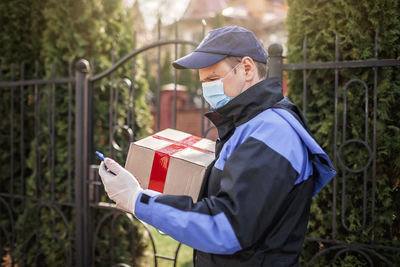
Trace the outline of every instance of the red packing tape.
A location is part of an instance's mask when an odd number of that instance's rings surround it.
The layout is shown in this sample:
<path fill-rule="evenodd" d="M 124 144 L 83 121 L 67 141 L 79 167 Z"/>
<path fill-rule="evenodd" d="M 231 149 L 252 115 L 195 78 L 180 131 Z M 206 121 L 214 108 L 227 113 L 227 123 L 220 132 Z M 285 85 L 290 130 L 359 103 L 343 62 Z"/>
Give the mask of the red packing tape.
<path fill-rule="evenodd" d="M 154 190 L 162 193 L 164 189 L 166 178 L 167 173 L 169 164 L 170 156 L 182 150 L 190 147 L 190 148 L 209 154 L 214 154 L 214 152 L 212 151 L 195 147 L 192 145 L 203 139 L 196 136 L 190 136 L 180 141 L 176 141 L 171 139 L 156 135 L 154 135 L 151 137 L 161 140 L 167 141 L 173 144 L 155 151 L 151 172 L 148 189 Z"/>

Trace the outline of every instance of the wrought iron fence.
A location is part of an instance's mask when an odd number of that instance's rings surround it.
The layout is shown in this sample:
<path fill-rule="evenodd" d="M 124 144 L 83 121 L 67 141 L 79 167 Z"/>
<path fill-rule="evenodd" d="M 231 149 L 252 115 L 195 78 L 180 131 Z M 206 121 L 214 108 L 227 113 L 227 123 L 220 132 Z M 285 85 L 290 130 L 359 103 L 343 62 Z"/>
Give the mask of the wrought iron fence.
<path fill-rule="evenodd" d="M 52 77 L 48 79 L 39 78 L 39 64 L 35 61 L 34 68 L 34 79 L 25 80 L 25 63 L 21 64 L 18 71 L 13 63 L 10 68 L 10 81 L 3 81 L 1 76 L 0 88 L 1 98 L 9 100 L 9 109 L 2 119 L 2 138 L 9 137 L 9 147 L 2 147 L 2 154 L 9 151 L 9 157 L 2 159 L 1 164 L 7 168 L 9 173 L 1 173 L 0 204 L 0 230 L 0 261 L 3 266 L 16 266 L 17 262 L 19 266 L 25 266 L 26 251 L 32 247 L 36 247 L 36 252 L 32 255 L 37 263 L 41 254 L 40 249 L 40 222 L 39 218 L 44 212 L 53 213 L 52 227 L 49 231 L 54 243 L 65 257 L 65 263 L 71 266 L 73 264 L 72 247 L 61 242 L 57 235 L 56 224 L 64 230 L 65 239 L 72 244 L 74 239 L 73 226 L 68 214 L 72 211 L 75 205 L 72 192 L 74 176 L 71 170 L 65 171 L 67 180 L 64 185 L 62 198 L 57 197 L 61 189 L 56 187 L 55 156 L 56 147 L 55 142 L 57 132 L 55 115 L 57 88 L 63 84 L 68 96 L 66 112 L 67 118 L 63 122 L 67 125 L 66 134 L 66 145 L 67 155 L 65 160 L 68 164 L 72 163 L 73 130 L 72 123 L 74 84 L 74 78 L 72 74 L 72 62 L 69 62 L 68 70 L 69 76 L 65 78 L 55 78 L 56 69 L 54 63 L 52 69 Z M 26 153 L 30 146 L 36 157 L 28 159 Z M 34 184 L 27 184 L 27 177 L 35 175 Z M 35 221 L 35 225 L 28 229 L 24 227 L 31 221 Z M 20 251 L 15 251 L 16 243 L 21 243 Z M 32 121 L 24 120 L 27 115 Z M 18 72 L 20 78 L 15 78 Z M 28 163 L 30 165 L 29 172 L 27 167 Z M 19 216 L 22 212 L 25 216 Z M 4 66 L 0 66 L 1 71 Z"/>
<path fill-rule="evenodd" d="M 10 164 L 10 173 L 1 178 L 0 197 L 0 211 L 2 215 L 0 223 L 0 262 L 8 266 L 25 266 L 29 263 L 38 266 L 43 265 L 41 257 L 45 255 L 40 241 L 42 213 L 54 211 L 56 215 L 51 225 L 51 238 L 62 247 L 63 262 L 68 266 L 95 266 L 96 248 L 102 228 L 107 221 L 111 221 L 111 234 L 108 241 L 110 248 L 110 266 L 121 266 L 135 262 L 135 228 L 139 225 L 148 233 L 150 240 L 150 249 L 153 253 L 153 264 L 157 267 L 159 259 L 170 261 L 176 266 L 181 244 L 177 244 L 174 255 L 168 256 L 159 253 L 149 227 L 132 216 L 119 211 L 112 203 L 101 202 L 101 197 L 104 193 L 98 174 L 98 166 L 92 156 L 93 149 L 94 109 L 93 96 L 99 88 L 98 83 L 108 84 L 110 90 L 108 127 L 109 131 L 109 150 L 107 155 L 113 156 L 126 152 L 115 139 L 116 130 L 122 129 L 127 132 L 129 141 L 134 141 L 135 125 L 135 114 L 134 110 L 135 90 L 136 58 L 147 50 L 157 50 L 158 73 L 156 103 L 156 130 L 160 129 L 161 51 L 162 46 L 174 45 L 176 59 L 178 45 L 196 46 L 197 42 L 177 39 L 179 26 L 175 23 L 175 40 L 161 40 L 161 22 L 158 26 L 158 41 L 137 49 L 135 43 L 133 51 L 116 62 L 107 70 L 97 74 L 91 69 L 88 61 L 82 59 L 76 63 L 74 76 L 72 61 L 69 62 L 68 77 L 60 78 L 55 76 L 56 71 L 54 63 L 51 78 L 47 79 L 40 78 L 39 62 L 35 63 L 35 78 L 26 80 L 24 63 L 18 70 L 13 64 L 7 80 L 0 77 L 0 94 L 9 99 L 8 118 L 2 129 L 4 136 L 9 136 L 9 158 L 2 160 L 2 164 Z M 121 263 L 117 258 L 114 246 L 117 241 L 114 231 L 119 220 L 129 220 L 131 229 L 131 236 L 126 238 L 131 240 L 130 260 Z M 56 169 L 57 161 L 55 157 L 59 145 L 56 141 L 58 121 L 64 121 L 66 141 L 62 149 L 66 150 L 67 182 L 60 189 Z M 126 117 L 122 126 L 119 122 L 119 99 L 123 90 L 128 91 L 128 102 L 126 106 Z M 67 99 L 67 112 L 61 116 L 57 115 L 56 109 L 61 103 L 57 99 L 63 90 L 68 90 Z M 175 83 L 173 127 L 176 127 L 177 105 L 177 74 L 175 70 L 174 77 Z M 26 155 L 27 147 L 33 145 L 34 159 L 29 161 L 30 174 L 26 174 Z M 67 235 L 62 241 L 58 236 L 57 225 L 60 220 L 65 227 Z M 128 69 L 129 64 L 132 74 L 117 78 L 116 72 L 122 68 Z M 33 185 L 26 185 L 29 175 L 35 176 Z M 27 116 L 33 120 L 33 125 L 24 125 Z M 16 251 L 16 245 L 19 241 L 23 243 L 21 251 Z M 100 218 L 95 216 L 95 211 L 104 211 Z M 29 205 L 29 209 L 23 219 L 19 214 L 26 210 Z M 207 133 L 206 125 L 202 122 L 202 132 Z M 33 229 L 26 225 L 33 219 Z M 17 221 L 22 219 L 23 223 L 16 227 Z M 20 148 L 16 159 L 16 147 Z M 44 188 L 43 183 L 49 184 L 48 188 Z M 61 189 L 63 197 L 59 198 Z M 19 99 L 18 106 L 14 103 Z M 204 101 L 202 111 L 204 115 Z"/>
<path fill-rule="evenodd" d="M 377 145 L 377 125 L 378 119 L 377 115 L 378 95 L 378 70 L 382 67 L 398 68 L 400 64 L 400 59 L 378 59 L 378 34 L 375 34 L 374 59 L 353 61 L 339 61 L 339 40 L 337 34 L 335 38 L 335 61 L 329 62 L 307 62 L 307 36 L 304 37 L 303 48 L 303 62 L 299 63 L 283 64 L 282 46 L 276 44 L 269 46 L 270 64 L 270 75 L 282 77 L 283 72 L 296 71 L 303 71 L 302 112 L 307 115 L 308 96 L 307 72 L 315 70 L 332 70 L 334 83 L 334 100 L 333 145 L 333 152 L 332 159 L 341 176 L 336 176 L 333 180 L 331 231 L 331 239 L 315 238 L 306 237 L 306 242 L 317 242 L 324 247 L 307 262 L 307 266 L 311 266 L 316 263 L 319 258 L 333 252 L 333 256 L 330 264 L 334 265 L 338 258 L 349 251 L 360 255 L 369 266 L 375 266 L 373 257 L 381 262 L 377 265 L 397 266 L 400 262 L 395 262 L 379 253 L 384 250 L 396 254 L 400 252 L 400 248 L 395 246 L 388 246 L 377 244 L 375 240 L 376 214 L 375 202 L 377 191 L 376 161 Z M 347 199 L 346 183 L 349 173 L 362 173 L 363 200 L 362 209 L 362 225 L 356 229 L 350 229 L 346 220 Z M 347 165 L 343 157 L 343 152 L 349 144 L 358 144 L 365 148 L 368 159 L 363 167 L 355 168 Z M 358 78 L 354 78 L 347 81 L 339 81 L 339 70 L 368 68 L 373 70 L 373 79 L 372 92 L 373 103 L 370 103 L 369 88 L 366 81 Z M 358 125 L 363 128 L 364 138 L 353 138 L 347 139 L 346 131 L 349 112 L 357 113 L 364 117 L 364 125 Z M 361 232 L 369 225 L 370 243 L 349 242 L 337 238 L 340 223 L 347 233 Z M 348 105 L 347 98 L 349 87 L 357 83 L 364 89 L 365 105 L 361 107 Z M 370 210 L 367 209 L 367 193 L 371 194 Z M 342 118 L 339 120 L 339 104 L 343 105 Z M 339 94 L 340 82 L 344 83 L 342 96 Z M 340 201 L 340 219 L 337 218 L 338 210 L 338 201 Z M 367 183 L 371 179 L 372 185 L 368 192 Z M 339 178 L 342 186 L 340 194 L 338 188 Z M 372 126 L 372 143 L 369 137 Z M 372 118 L 369 110 L 372 106 Z M 341 140 L 338 139 L 341 134 Z"/>
<path fill-rule="evenodd" d="M 178 45 L 197 46 L 196 42 L 178 39 L 178 25 L 175 23 L 175 40 L 161 40 L 161 25 L 158 24 L 158 42 L 137 49 L 122 58 L 105 71 L 97 74 L 91 72 L 89 62 L 81 59 L 76 65 L 75 76 L 72 71 L 72 61 L 68 67 L 68 77 L 43 79 L 39 78 L 39 67 L 37 63 L 35 69 L 36 74 L 35 79 L 24 80 L 24 63 L 19 70 L 20 79 L 16 79 L 15 65 L 11 67 L 10 81 L 3 81 L 0 76 L 0 94 L 10 99 L 8 117 L 3 120 L 1 130 L 10 137 L 9 149 L 10 158 L 2 159 L 1 164 L 9 164 L 10 174 L 2 174 L 0 192 L 0 211 L 1 215 L 0 228 L 0 261 L 4 264 L 25 266 L 27 261 L 27 250 L 34 246 L 34 262 L 39 266 L 42 253 L 40 243 L 40 214 L 51 212 L 54 216 L 50 237 L 57 244 L 65 257 L 65 266 L 95 266 L 96 247 L 102 227 L 106 221 L 111 220 L 113 229 L 121 216 L 128 220 L 132 229 L 130 240 L 135 244 L 134 218 L 119 211 L 111 204 L 102 202 L 100 197 L 103 193 L 93 157 L 94 147 L 93 141 L 94 117 L 93 100 L 99 83 L 106 80 L 110 87 L 108 130 L 109 134 L 108 155 L 113 156 L 123 150 L 114 137 L 117 130 L 125 131 L 129 141 L 134 141 L 135 125 L 135 114 L 134 110 L 136 65 L 135 58 L 142 53 L 153 49 L 157 50 L 158 60 L 158 72 L 156 104 L 156 130 L 160 129 L 160 68 L 161 46 L 174 45 L 176 59 Z M 396 253 L 400 252 L 400 248 L 374 244 L 375 208 L 374 197 L 376 193 L 376 142 L 378 67 L 400 67 L 400 61 L 393 59 L 378 59 L 376 40 L 375 49 L 376 59 L 371 60 L 344 62 L 339 61 L 337 36 L 335 62 L 307 63 L 306 37 L 304 41 L 304 62 L 293 64 L 283 64 L 282 47 L 276 44 L 269 47 L 269 77 L 277 76 L 282 77 L 283 71 L 303 71 L 303 112 L 307 114 L 307 70 L 330 69 L 334 71 L 335 106 L 334 111 L 334 164 L 344 170 L 342 177 L 336 177 L 333 182 L 332 209 L 332 239 L 308 238 L 306 242 L 316 242 L 327 244 L 327 248 L 316 254 L 307 265 L 313 265 L 318 258 L 332 251 L 336 251 L 333 262 L 345 252 L 354 251 L 363 256 L 369 264 L 373 266 L 371 255 L 378 258 L 384 263 L 391 266 L 398 264 L 379 254 L 378 250 L 388 250 Z M 374 69 L 372 135 L 372 144 L 366 139 L 343 139 L 338 147 L 338 134 L 339 70 L 348 68 L 370 68 Z M 362 172 L 369 168 L 372 168 L 372 208 L 368 217 L 365 205 L 363 209 L 362 229 L 366 227 L 367 219 L 372 226 L 369 244 L 351 243 L 336 238 L 337 225 L 338 179 L 346 180 L 346 172 Z M 368 163 L 360 169 L 354 170 L 346 166 L 341 160 L 340 154 L 343 147 L 352 142 L 359 143 L 366 147 L 369 155 Z M 62 159 L 56 159 L 57 141 L 59 134 L 56 123 L 60 120 L 64 122 L 67 139 L 65 143 L 66 157 Z M 179 243 L 173 257 L 159 255 L 152 236 L 146 224 L 142 225 L 150 235 L 154 266 L 158 265 L 158 258 L 172 261 L 175 267 L 180 247 Z M 75 167 L 66 169 L 67 183 L 59 190 L 58 186 L 56 166 L 60 160 L 67 161 L 67 165 Z M 176 127 L 177 109 L 177 75 L 175 71 L 174 76 L 174 100 L 173 127 Z M 115 258 L 114 244 L 117 237 L 111 232 L 109 243 L 111 247 L 111 265 L 122 265 Z M 124 119 L 118 112 L 121 94 L 124 89 L 127 96 Z M 35 157 L 29 159 L 30 173 L 26 173 L 27 160 L 25 154 L 29 146 L 33 146 Z M 345 197 L 342 195 L 341 223 L 349 231 L 344 217 L 346 206 Z M 344 93 L 353 82 L 367 87 L 366 83 L 360 79 L 353 79 L 344 84 Z M 120 78 L 116 74 L 119 69 L 130 65 L 130 74 Z M 59 104 L 67 104 L 67 111 L 63 116 L 57 115 L 56 110 Z M 67 100 L 58 100 L 58 90 L 68 90 Z M 67 243 L 63 243 L 59 237 L 58 226 L 65 230 Z M 206 135 L 211 126 L 202 120 L 202 135 Z M 33 121 L 32 125 L 24 125 L 24 116 L 31 116 Z M 35 220 L 35 226 L 28 229 L 24 228 L 28 220 Z M 26 185 L 27 176 L 35 176 L 33 185 Z M 15 252 L 16 242 L 23 242 L 22 251 Z M 26 208 L 31 209 L 23 218 L 19 218 L 19 214 Z M 344 125 L 348 108 L 344 96 Z M 22 228 L 15 228 L 16 220 L 22 220 Z M 135 251 L 130 250 L 131 262 L 135 261 Z M 346 192 L 346 183 L 342 182 L 342 194 Z M 100 218 L 94 215 L 99 210 L 104 212 Z M 202 116 L 206 107 L 203 100 Z M 365 109 L 369 108 L 367 96 Z M 26 99 L 27 94 L 33 99 Z"/>

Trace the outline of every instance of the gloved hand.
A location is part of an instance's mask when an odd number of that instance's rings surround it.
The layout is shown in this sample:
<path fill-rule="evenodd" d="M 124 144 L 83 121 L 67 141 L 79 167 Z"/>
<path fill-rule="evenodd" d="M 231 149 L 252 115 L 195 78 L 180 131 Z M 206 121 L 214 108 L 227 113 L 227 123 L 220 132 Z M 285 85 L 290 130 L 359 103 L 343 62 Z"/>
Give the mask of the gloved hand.
<path fill-rule="evenodd" d="M 110 158 L 105 158 L 101 164 L 99 170 L 99 174 L 101 178 L 109 198 L 113 200 L 116 204 L 117 208 L 121 209 L 134 214 L 135 204 L 138 196 L 143 190 L 134 176 L 124 168 L 115 161 Z"/>

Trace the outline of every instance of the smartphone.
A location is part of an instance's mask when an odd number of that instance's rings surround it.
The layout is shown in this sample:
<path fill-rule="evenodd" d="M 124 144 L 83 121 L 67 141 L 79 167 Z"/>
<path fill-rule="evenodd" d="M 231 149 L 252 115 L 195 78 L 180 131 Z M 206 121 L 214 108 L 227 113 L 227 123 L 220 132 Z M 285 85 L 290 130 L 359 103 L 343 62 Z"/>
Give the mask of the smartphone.
<path fill-rule="evenodd" d="M 102 161 L 104 161 L 104 155 L 100 152 L 96 151 L 95 153 L 98 158 Z"/>

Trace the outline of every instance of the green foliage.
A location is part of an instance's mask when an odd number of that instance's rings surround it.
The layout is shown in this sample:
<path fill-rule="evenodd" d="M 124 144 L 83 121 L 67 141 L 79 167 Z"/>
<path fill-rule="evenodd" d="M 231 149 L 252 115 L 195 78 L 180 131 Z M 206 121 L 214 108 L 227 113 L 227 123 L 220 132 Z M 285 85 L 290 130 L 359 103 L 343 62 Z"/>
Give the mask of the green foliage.
<path fill-rule="evenodd" d="M 174 82 L 174 76 L 172 72 L 171 63 L 171 56 L 169 50 L 166 51 L 163 61 L 161 65 L 161 85 L 169 84 Z"/>
<path fill-rule="evenodd" d="M 74 260 L 75 216 L 73 207 L 74 195 L 74 149 L 74 85 L 58 84 L 54 88 L 48 85 L 28 86 L 21 88 L 0 88 L 0 111 L 5 114 L 5 119 L 1 121 L 0 146 L 7 149 L 1 152 L 0 165 L 0 192 L 25 195 L 29 198 L 24 201 L 14 201 L 12 205 L 15 209 L 10 217 L 5 202 L 0 202 L 0 221 L 7 233 L 16 232 L 16 237 L 9 236 L 1 230 L 1 247 L 7 251 L 11 249 L 11 239 L 15 238 L 13 256 L 17 264 L 32 266 L 39 262 L 41 266 L 66 266 L 69 254 Z M 91 59 L 93 72 L 98 73 L 110 67 L 112 63 L 111 54 L 114 53 L 114 62 L 132 50 L 133 40 L 134 11 L 122 8 L 122 0 L 111 0 L 23 1 L 0 1 L 0 22 L 2 33 L 0 37 L 0 77 L 1 81 L 50 77 L 66 77 L 74 75 L 74 62 L 81 58 Z M 126 88 L 120 88 L 119 105 L 115 108 L 117 116 L 116 125 L 127 125 L 127 107 L 135 110 L 136 116 L 134 122 L 130 121 L 128 126 L 135 126 L 134 138 L 141 138 L 151 133 L 152 119 L 145 97 L 149 89 L 142 70 L 143 64 L 138 60 L 134 76 L 130 66 L 123 66 L 114 73 L 115 80 L 125 77 L 134 78 L 135 102 L 128 102 L 130 91 Z M 129 262 L 132 248 L 135 247 L 136 263 L 140 262 L 145 247 L 142 230 L 136 220 L 132 229 L 132 220 L 121 215 L 116 222 L 106 220 L 102 227 L 109 230 L 112 224 L 118 241 L 114 244 L 116 262 Z M 94 84 L 93 90 L 95 117 L 94 144 L 106 153 L 110 141 L 108 108 L 111 89 L 116 91 L 116 84 L 109 83 L 112 78 L 108 77 Z M 111 259 L 111 233 L 106 231 L 98 236 L 100 253 L 96 253 L 96 257 L 102 257 L 104 267 Z M 121 152 L 113 151 L 116 159 L 123 163 L 127 150 Z M 100 211 L 93 214 L 95 225 L 104 214 Z M 24 61 L 24 75 L 19 66 Z M 70 204 L 64 205 L 54 204 L 54 201 Z M 72 145 L 70 152 L 67 148 L 70 141 Z M 70 111 L 72 115 L 72 121 L 68 120 Z M 35 69 L 35 60 L 40 68 Z M 73 156 L 70 163 L 68 155 Z M 101 200 L 107 200 L 104 194 Z M 137 237 L 133 243 L 132 236 Z M 69 124 L 73 127 L 68 131 Z M 15 62 L 14 68 L 10 65 Z M 13 75 L 11 69 L 15 70 Z"/>
<path fill-rule="evenodd" d="M 365 140 L 372 150 L 373 138 L 374 69 L 341 69 L 339 73 L 338 123 L 337 150 L 340 156 L 334 160 L 334 87 L 335 70 L 315 70 L 307 71 L 307 117 L 311 130 L 315 137 L 336 163 L 337 175 L 336 239 L 348 242 L 371 244 L 372 226 L 372 164 L 365 173 L 367 193 L 365 228 L 359 232 L 346 231 L 345 225 L 352 230 L 359 230 L 363 224 L 363 190 L 364 172 L 352 173 L 346 171 L 340 161 L 351 169 L 360 169 L 368 163 L 370 155 L 366 147 L 357 143 L 343 144 L 344 140 L 355 139 Z M 378 48 L 379 58 L 397 58 L 400 51 L 400 5 L 398 1 L 386 0 L 373 1 L 339 0 L 334 1 L 288 0 L 289 10 L 287 26 L 289 32 L 287 60 L 292 63 L 303 62 L 303 39 L 307 36 L 307 62 L 335 61 L 335 33 L 339 37 L 339 60 L 365 60 L 374 58 L 374 44 L 375 32 L 379 33 Z M 397 68 L 378 68 L 376 143 L 376 187 L 374 216 L 375 220 L 374 239 L 376 244 L 399 247 L 400 243 L 399 215 L 400 211 L 399 193 L 400 175 L 400 142 L 399 129 L 400 109 L 396 102 L 400 94 L 400 74 Z M 312 212 L 308 228 L 308 237 L 332 239 L 332 215 L 333 181 L 315 197 L 311 208 Z M 303 82 L 303 72 L 289 72 L 290 97 L 297 105 L 302 106 Z M 334 264 L 341 266 L 356 266 L 368 264 L 365 258 L 358 253 L 347 252 L 341 255 Z M 302 262 L 308 262 L 316 253 L 330 246 L 326 243 L 306 242 L 302 256 Z M 338 250 L 333 250 L 316 261 L 317 266 L 328 266 Z M 367 84 L 368 102 L 366 106 L 366 91 L 360 83 L 351 83 L 345 92 L 344 86 L 350 79 L 361 79 Z M 376 251 L 394 262 L 400 262 L 400 257 L 388 251 L 380 250 Z M 346 177 L 346 195 L 343 203 L 342 195 L 344 176 Z M 383 263 L 378 257 L 372 256 L 373 260 L 378 267 Z M 347 107 L 346 117 L 342 115 Z M 367 119 L 364 114 L 367 106 Z M 346 96 L 347 106 L 343 104 Z M 346 118 L 346 127 L 342 127 Z"/>
<path fill-rule="evenodd" d="M 35 265 L 35 262 L 39 261 L 41 266 L 68 266 L 68 255 L 71 251 L 71 246 L 73 243 L 67 241 L 71 240 L 74 234 L 73 224 L 66 224 L 62 219 L 61 213 L 50 205 L 39 205 L 27 201 L 24 210 L 18 218 L 16 226 L 21 233 L 15 236 L 17 245 L 15 249 L 14 256 L 18 264 L 24 262 L 30 266 Z M 69 219 L 72 215 L 70 209 L 61 209 L 60 211 Z"/>
<path fill-rule="evenodd" d="M 198 74 L 197 71 L 194 71 L 190 69 L 183 69 L 178 72 L 178 83 L 182 85 L 185 85 L 188 89 L 188 91 L 192 98 L 198 95 L 197 89 L 201 88 L 201 84 L 198 78 L 197 79 Z M 186 50 L 186 46 L 182 44 L 180 52 L 180 57 L 182 57 L 188 54 Z"/>
<path fill-rule="evenodd" d="M 144 58 L 144 67 L 143 67 L 145 78 L 149 85 L 150 91 L 152 95 L 155 95 L 157 91 L 157 82 L 156 78 L 152 73 L 150 60 L 148 56 L 147 56 L 145 57 Z M 154 101 L 154 98 L 153 99 Z"/>
<path fill-rule="evenodd" d="M 175 257 L 176 250 L 179 244 L 179 242 L 169 237 L 168 235 L 162 234 L 155 228 L 149 225 L 149 230 L 154 240 L 155 246 L 159 254 L 171 257 Z M 193 249 L 183 244 L 181 244 L 178 255 L 177 262 L 176 266 L 181 267 L 193 267 Z M 170 267 L 173 265 L 171 261 L 164 259 L 159 258 L 157 262 L 157 266 L 164 267 Z M 152 262 L 148 262 L 148 266 L 152 266 Z"/>
<path fill-rule="evenodd" d="M 0 8 L 1 13 L 0 18 L 0 27 L 1 31 L 0 40 L 0 58 L 3 63 L 8 63 L 20 62 L 24 60 L 28 62 L 34 62 L 40 54 L 41 50 L 41 42 L 42 32 L 40 28 L 44 21 L 42 11 L 45 1 L 30 1 L 30 4 L 23 0 L 15 0 L 11 1 L 0 1 Z M 34 16 L 28 14 L 35 14 Z"/>
<path fill-rule="evenodd" d="M 98 235 L 95 237 L 96 239 L 94 250 L 94 266 L 113 266 L 114 264 L 121 263 L 129 264 L 131 266 L 141 266 L 145 267 L 144 260 L 144 251 L 148 244 L 146 241 L 148 241 L 147 234 L 143 229 L 139 222 L 130 214 L 122 212 L 111 212 L 99 209 L 94 213 L 95 221 L 99 222 L 100 220 L 105 219 L 105 223 L 98 228 Z M 132 253 L 136 262 L 132 261 Z M 114 258 L 109 257 L 114 254 Z M 138 231 L 138 226 L 141 231 Z"/>

